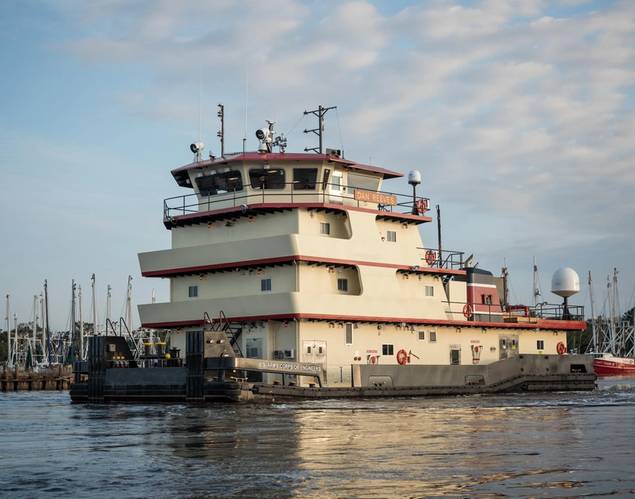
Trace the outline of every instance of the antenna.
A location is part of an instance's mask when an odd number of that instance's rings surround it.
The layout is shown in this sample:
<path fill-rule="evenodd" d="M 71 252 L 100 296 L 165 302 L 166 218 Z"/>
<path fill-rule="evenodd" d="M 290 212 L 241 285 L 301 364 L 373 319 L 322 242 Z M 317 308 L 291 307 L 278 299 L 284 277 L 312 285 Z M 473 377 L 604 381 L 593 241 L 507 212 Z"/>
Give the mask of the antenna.
<path fill-rule="evenodd" d="M 51 360 L 51 345 L 50 338 L 49 319 L 48 296 L 48 289 L 47 280 L 45 279 L 44 283 L 44 287 L 45 321 L 45 335 L 46 341 L 47 359 L 50 366 Z"/>
<path fill-rule="evenodd" d="M 312 151 L 319 154 L 323 154 L 323 143 L 324 121 L 324 117 L 328 111 L 333 109 L 337 109 L 337 106 L 325 107 L 319 104 L 318 109 L 304 111 L 304 115 L 312 114 L 318 117 L 318 128 L 312 129 L 305 129 L 303 133 L 307 134 L 310 133 L 314 133 L 318 135 L 319 143 L 318 147 L 313 147 L 311 148 L 307 147 L 303 150 L 306 152 Z"/>
<path fill-rule="evenodd" d="M 533 257 L 533 292 L 532 290 L 533 298 L 533 304 L 535 308 L 538 302 L 538 298 L 541 294 L 539 279 L 538 270 L 535 257 Z"/>
<path fill-rule="evenodd" d="M 220 140 L 220 156 L 224 158 L 224 104 L 218 104 L 218 110 L 217 115 L 220 120 L 220 129 L 217 133 L 217 136 Z"/>

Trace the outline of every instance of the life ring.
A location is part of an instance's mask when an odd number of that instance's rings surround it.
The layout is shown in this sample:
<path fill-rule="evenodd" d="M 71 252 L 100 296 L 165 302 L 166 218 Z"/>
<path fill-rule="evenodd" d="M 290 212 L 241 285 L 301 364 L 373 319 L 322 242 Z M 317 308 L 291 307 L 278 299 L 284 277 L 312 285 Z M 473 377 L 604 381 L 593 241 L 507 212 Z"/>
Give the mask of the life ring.
<path fill-rule="evenodd" d="M 465 304 L 463 308 L 463 314 L 465 318 L 471 318 L 473 314 L 473 307 L 472 305 L 468 303 L 469 304 Z"/>
<path fill-rule="evenodd" d="M 372 365 L 378 364 L 377 363 L 378 359 L 376 355 L 370 355 L 368 359 L 369 363 Z"/>
<path fill-rule="evenodd" d="M 436 260 L 436 252 L 432 250 L 427 250 L 425 254 L 425 259 L 426 263 L 430 266 L 432 266 Z"/>
<path fill-rule="evenodd" d="M 556 348 L 558 354 L 560 355 L 564 355 L 566 352 L 566 347 L 564 343 L 562 342 L 558 342 Z"/>
<path fill-rule="evenodd" d="M 422 214 L 426 211 L 428 210 L 428 203 L 427 199 L 422 198 L 417 200 L 415 205 L 418 214 Z"/>
<path fill-rule="evenodd" d="M 409 356 L 407 352 L 403 349 L 402 349 L 397 352 L 396 357 L 397 361 L 399 365 L 405 365 L 409 363 Z"/>

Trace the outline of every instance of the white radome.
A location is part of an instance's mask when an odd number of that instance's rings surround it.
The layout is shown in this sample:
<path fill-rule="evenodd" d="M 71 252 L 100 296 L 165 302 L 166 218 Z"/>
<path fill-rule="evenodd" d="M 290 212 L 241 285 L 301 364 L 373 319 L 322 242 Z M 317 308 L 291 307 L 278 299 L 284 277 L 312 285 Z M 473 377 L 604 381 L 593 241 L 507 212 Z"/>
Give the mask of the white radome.
<path fill-rule="evenodd" d="M 408 183 L 412 185 L 417 185 L 421 184 L 422 180 L 422 178 L 421 173 L 417 170 L 413 170 L 409 172 L 408 177 Z"/>
<path fill-rule="evenodd" d="M 575 270 L 569 267 L 562 267 L 555 271 L 553 275 L 551 289 L 552 293 L 565 298 L 574 295 L 580 291 L 580 282 L 579 277 Z"/>

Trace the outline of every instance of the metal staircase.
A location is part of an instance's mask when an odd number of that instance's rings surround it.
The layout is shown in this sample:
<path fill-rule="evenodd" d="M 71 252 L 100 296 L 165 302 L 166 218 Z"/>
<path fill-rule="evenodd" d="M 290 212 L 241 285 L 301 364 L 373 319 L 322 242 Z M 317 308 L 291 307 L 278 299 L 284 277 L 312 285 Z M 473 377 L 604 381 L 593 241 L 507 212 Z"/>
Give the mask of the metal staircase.
<path fill-rule="evenodd" d="M 211 330 L 216 331 L 221 331 L 225 333 L 237 357 L 243 357 L 243 354 L 240 348 L 240 344 L 239 340 L 242 333 L 242 325 L 228 321 L 223 311 L 220 311 L 218 318 L 211 319 L 207 312 L 204 313 L 204 323 L 208 324 Z"/>

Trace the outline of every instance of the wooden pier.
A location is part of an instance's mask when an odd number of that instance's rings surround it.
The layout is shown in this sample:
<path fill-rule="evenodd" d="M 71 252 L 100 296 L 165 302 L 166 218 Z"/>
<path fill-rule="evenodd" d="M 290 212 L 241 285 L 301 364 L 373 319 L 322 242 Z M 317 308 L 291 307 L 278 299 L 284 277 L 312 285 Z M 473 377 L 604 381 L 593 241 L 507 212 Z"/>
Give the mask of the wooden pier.
<path fill-rule="evenodd" d="M 0 391 L 4 392 L 56 390 L 60 391 L 69 389 L 73 378 L 71 366 L 61 366 L 61 365 L 35 371 L 4 367 L 0 376 Z"/>

